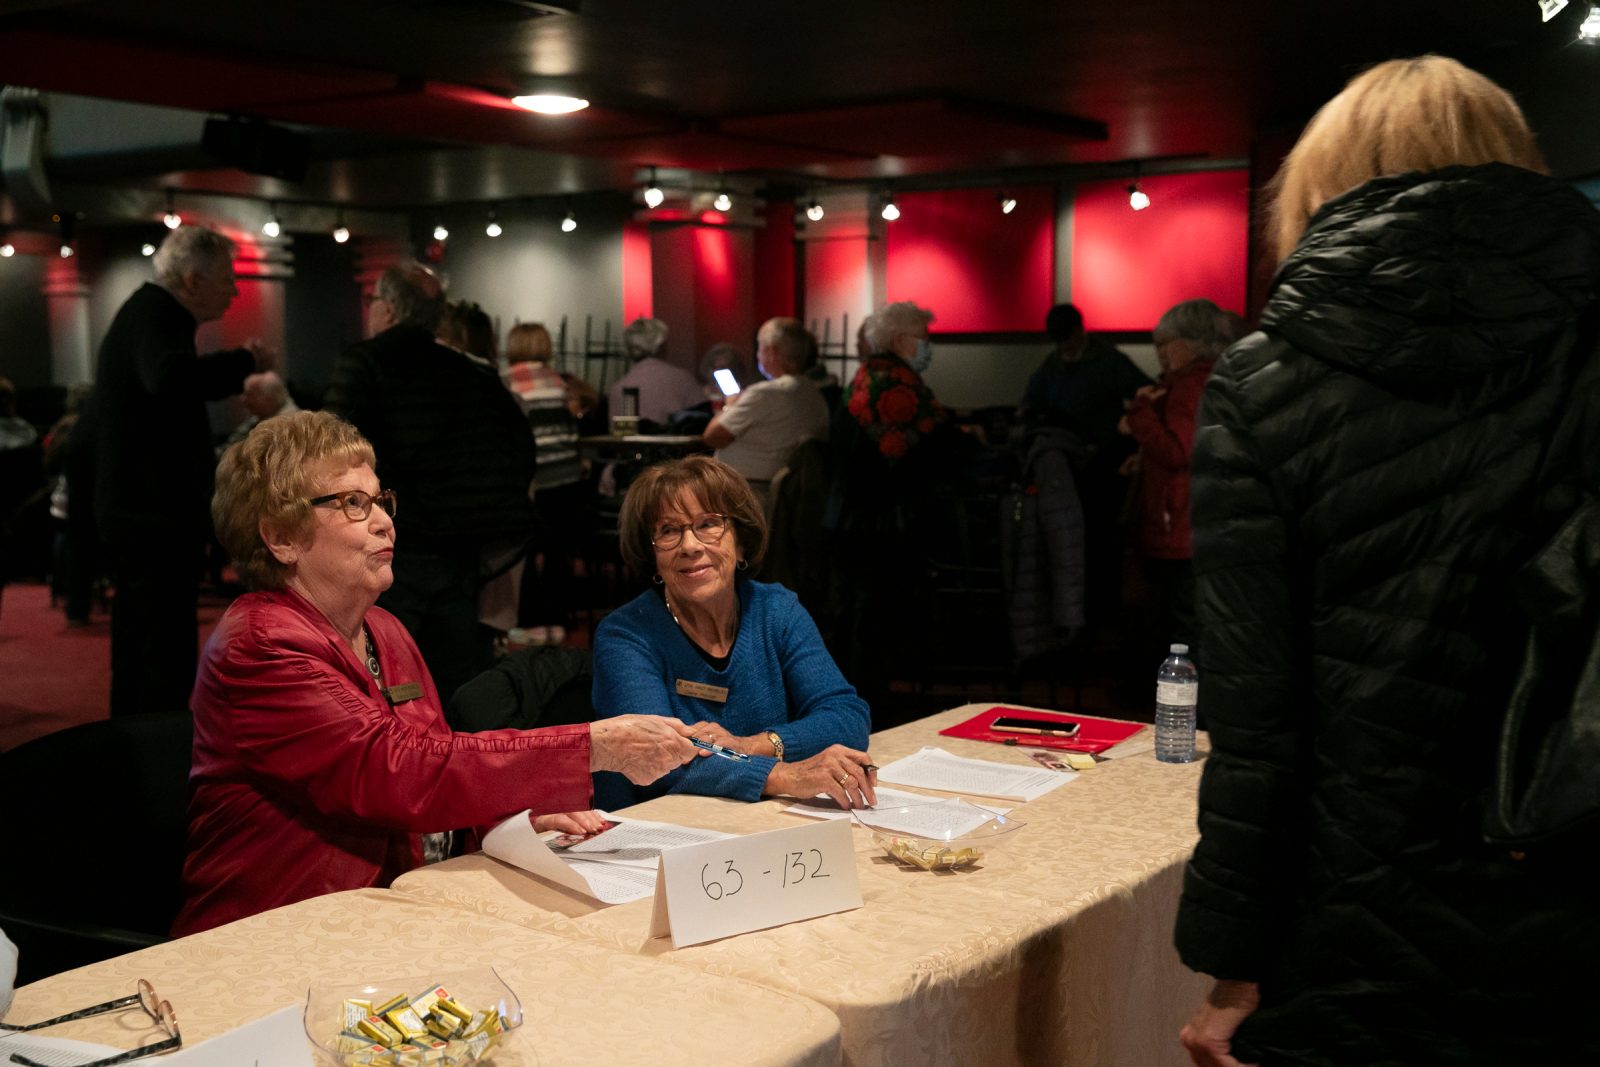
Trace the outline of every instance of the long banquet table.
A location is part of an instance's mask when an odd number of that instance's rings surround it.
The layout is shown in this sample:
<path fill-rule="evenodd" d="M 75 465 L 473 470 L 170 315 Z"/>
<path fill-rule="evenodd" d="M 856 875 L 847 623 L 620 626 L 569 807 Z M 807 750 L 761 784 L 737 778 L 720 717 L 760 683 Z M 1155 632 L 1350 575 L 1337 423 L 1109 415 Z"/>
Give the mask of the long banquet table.
<path fill-rule="evenodd" d="M 383 890 L 362 890 L 318 897 L 184 938 L 47 978 L 19 989 L 5 1019 L 18 1022 L 42 1019 L 129 994 L 144 977 L 174 1008 L 187 1047 L 291 1004 L 302 1004 L 312 981 L 373 981 L 492 965 L 521 1000 L 525 1029 L 493 1057 L 494 1067 L 550 1067 L 587 1065 L 738 1064 L 828 1066 L 840 1063 L 839 1022 L 813 1001 L 751 983 L 678 968 L 665 981 L 660 964 Z M 97 1042 L 129 1050 L 152 1039 L 151 1026 L 142 1012 L 136 1010 L 85 1018 L 44 1031 L 50 1036 Z M 747 1032 L 758 1019 L 766 1040 L 726 1042 L 725 1035 Z M 160 1057 L 136 1063 L 162 1064 Z"/>
<path fill-rule="evenodd" d="M 843 1061 L 856 1067 L 913 1063 L 970 1064 L 1178 1065 L 1187 1062 L 1175 1039 L 1181 1024 L 1203 997 L 1209 982 L 1182 967 L 1170 942 L 1183 865 L 1195 842 L 1196 793 L 1200 764 L 1166 766 L 1147 753 L 1105 762 L 1015 813 L 1027 824 L 982 868 L 940 873 L 903 868 L 883 857 L 863 831 L 856 831 L 857 863 L 865 905 L 860 909 L 675 950 L 667 939 L 648 939 L 651 900 L 606 907 L 478 853 L 414 871 L 397 880 L 392 891 L 676 966 L 680 970 L 743 978 L 792 995 L 810 997 L 835 1012 L 843 1026 Z M 796 824 L 779 799 L 750 804 L 700 796 L 667 796 L 627 809 L 628 816 L 739 833 L 759 832 Z M 937 736 L 938 730 L 966 719 L 989 705 L 969 705 L 873 735 L 870 752 L 880 766 L 931 744 L 965 756 L 1036 766 L 1023 751 L 1006 746 Z M 745 1028 L 754 1041 L 782 1038 L 783 1025 L 761 1018 Z"/>

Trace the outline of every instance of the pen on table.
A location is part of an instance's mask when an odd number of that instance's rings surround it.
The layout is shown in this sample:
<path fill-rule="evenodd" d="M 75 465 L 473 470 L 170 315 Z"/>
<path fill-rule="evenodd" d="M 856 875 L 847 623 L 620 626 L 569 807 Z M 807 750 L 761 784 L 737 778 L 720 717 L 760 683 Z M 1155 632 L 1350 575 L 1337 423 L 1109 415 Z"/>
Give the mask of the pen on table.
<path fill-rule="evenodd" d="M 704 749 L 719 757 L 741 762 L 749 762 L 750 756 L 698 738 L 690 738 L 691 742 L 695 747 Z"/>
<path fill-rule="evenodd" d="M 875 773 L 880 769 L 877 765 L 869 763 L 869 764 L 864 765 L 863 770 L 868 773 Z"/>

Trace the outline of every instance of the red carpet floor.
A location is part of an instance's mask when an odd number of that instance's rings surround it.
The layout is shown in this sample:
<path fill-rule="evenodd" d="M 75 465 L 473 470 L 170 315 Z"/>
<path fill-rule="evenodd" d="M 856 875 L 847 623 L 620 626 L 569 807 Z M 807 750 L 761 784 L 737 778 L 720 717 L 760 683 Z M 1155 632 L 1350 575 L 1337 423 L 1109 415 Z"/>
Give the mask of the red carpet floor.
<path fill-rule="evenodd" d="M 80 723 L 108 717 L 110 682 L 110 617 L 97 606 L 87 627 L 68 627 L 62 609 L 50 607 L 48 587 L 42 584 L 10 584 L 0 591 L 0 751 L 10 749 L 29 739 Z M 202 592 L 200 614 L 200 641 L 205 640 L 226 602 Z"/>

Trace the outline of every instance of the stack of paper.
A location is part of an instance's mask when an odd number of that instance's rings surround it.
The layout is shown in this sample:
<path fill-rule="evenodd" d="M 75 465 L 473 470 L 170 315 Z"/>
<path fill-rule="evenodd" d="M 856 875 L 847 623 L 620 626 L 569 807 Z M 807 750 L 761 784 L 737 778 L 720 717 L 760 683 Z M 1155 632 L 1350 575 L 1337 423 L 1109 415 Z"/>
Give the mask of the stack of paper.
<path fill-rule="evenodd" d="M 664 851 L 688 845 L 699 844 L 734 836 L 721 832 L 605 815 L 617 825 L 595 836 L 564 848 L 552 849 L 533 828 L 527 811 L 503 821 L 484 837 L 483 848 L 488 855 L 518 867 L 554 883 L 609 904 L 621 903 L 653 895 L 659 858 Z"/>
<path fill-rule="evenodd" d="M 948 792 L 989 796 L 1026 802 L 1034 800 L 1079 776 L 1074 772 L 1062 772 L 998 762 L 959 757 L 937 747 L 926 747 L 915 754 L 880 768 L 878 775 L 880 781 Z"/>

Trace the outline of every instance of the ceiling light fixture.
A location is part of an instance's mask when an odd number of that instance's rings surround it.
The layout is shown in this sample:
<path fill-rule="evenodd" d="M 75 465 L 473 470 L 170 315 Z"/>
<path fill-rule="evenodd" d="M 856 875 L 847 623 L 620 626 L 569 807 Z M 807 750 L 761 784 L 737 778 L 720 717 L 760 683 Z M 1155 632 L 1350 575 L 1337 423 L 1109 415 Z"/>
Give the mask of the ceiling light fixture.
<path fill-rule="evenodd" d="M 1128 188 L 1130 208 L 1134 211 L 1141 211 L 1147 209 L 1151 203 L 1150 197 L 1142 189 L 1139 181 L 1135 180 Z"/>
<path fill-rule="evenodd" d="M 332 231 L 332 236 L 334 241 L 339 244 L 343 244 L 349 241 L 351 234 L 344 221 L 342 208 L 337 210 L 336 221 L 336 225 Z"/>
<path fill-rule="evenodd" d="M 720 212 L 726 212 L 730 211 L 733 205 L 732 199 L 726 189 L 721 189 L 717 194 L 713 201 L 713 207 Z"/>
<path fill-rule="evenodd" d="M 1600 40 L 1600 7 L 1592 7 L 1578 29 L 1578 40 L 1583 43 L 1593 44 Z"/>
<path fill-rule="evenodd" d="M 887 193 L 880 213 L 882 218 L 886 221 L 892 222 L 898 220 L 901 216 L 901 212 L 896 204 L 892 193 Z"/>
<path fill-rule="evenodd" d="M 813 222 L 820 222 L 825 216 L 825 210 L 818 200 L 813 195 L 806 209 L 806 217 Z"/>
<path fill-rule="evenodd" d="M 157 247 L 152 243 L 146 242 L 141 245 L 141 255 L 145 257 L 150 257 L 154 255 Z"/>
<path fill-rule="evenodd" d="M 69 213 L 60 213 L 54 216 L 54 220 L 58 222 L 60 238 L 59 255 L 61 259 L 68 259 L 75 255 L 75 231 L 77 215 Z"/>
<path fill-rule="evenodd" d="M 175 197 L 173 191 L 169 189 L 166 193 L 166 211 L 162 220 L 167 229 L 175 230 L 182 224 L 182 220 L 175 208 Z"/>
<path fill-rule="evenodd" d="M 1017 205 L 1017 199 L 1009 194 L 1002 192 L 998 198 L 1001 212 L 1005 215 L 1011 214 L 1015 209 Z"/>
<path fill-rule="evenodd" d="M 491 238 L 497 238 L 503 234 L 503 227 L 497 222 L 496 212 L 491 208 L 488 213 L 488 220 L 485 230 L 485 234 Z"/>
<path fill-rule="evenodd" d="M 570 233 L 576 230 L 578 224 L 574 212 L 570 209 L 566 212 L 561 224 L 561 230 L 565 233 Z"/>
<path fill-rule="evenodd" d="M 1539 0 L 1539 5 L 1541 12 L 1541 21 L 1548 23 L 1568 5 L 1568 0 Z"/>
<path fill-rule="evenodd" d="M 517 106 L 532 112 L 544 115 L 563 115 L 573 113 L 588 108 L 590 103 L 587 99 L 561 94 L 542 93 L 514 96 L 511 101 Z"/>
<path fill-rule="evenodd" d="M 666 198 L 664 192 L 657 183 L 656 168 L 651 167 L 649 181 L 642 194 L 644 202 L 649 209 L 659 208 Z"/>
<path fill-rule="evenodd" d="M 14 256 L 16 251 L 14 244 L 8 240 L 4 243 L 0 243 L 0 258 L 10 258 Z"/>
<path fill-rule="evenodd" d="M 449 232 L 441 220 L 436 219 L 435 225 L 432 231 L 432 235 L 434 240 L 442 242 L 448 239 Z"/>
<path fill-rule="evenodd" d="M 262 228 L 263 235 L 269 238 L 278 238 L 281 233 L 281 225 L 277 213 L 275 203 L 269 203 L 269 216 Z"/>

